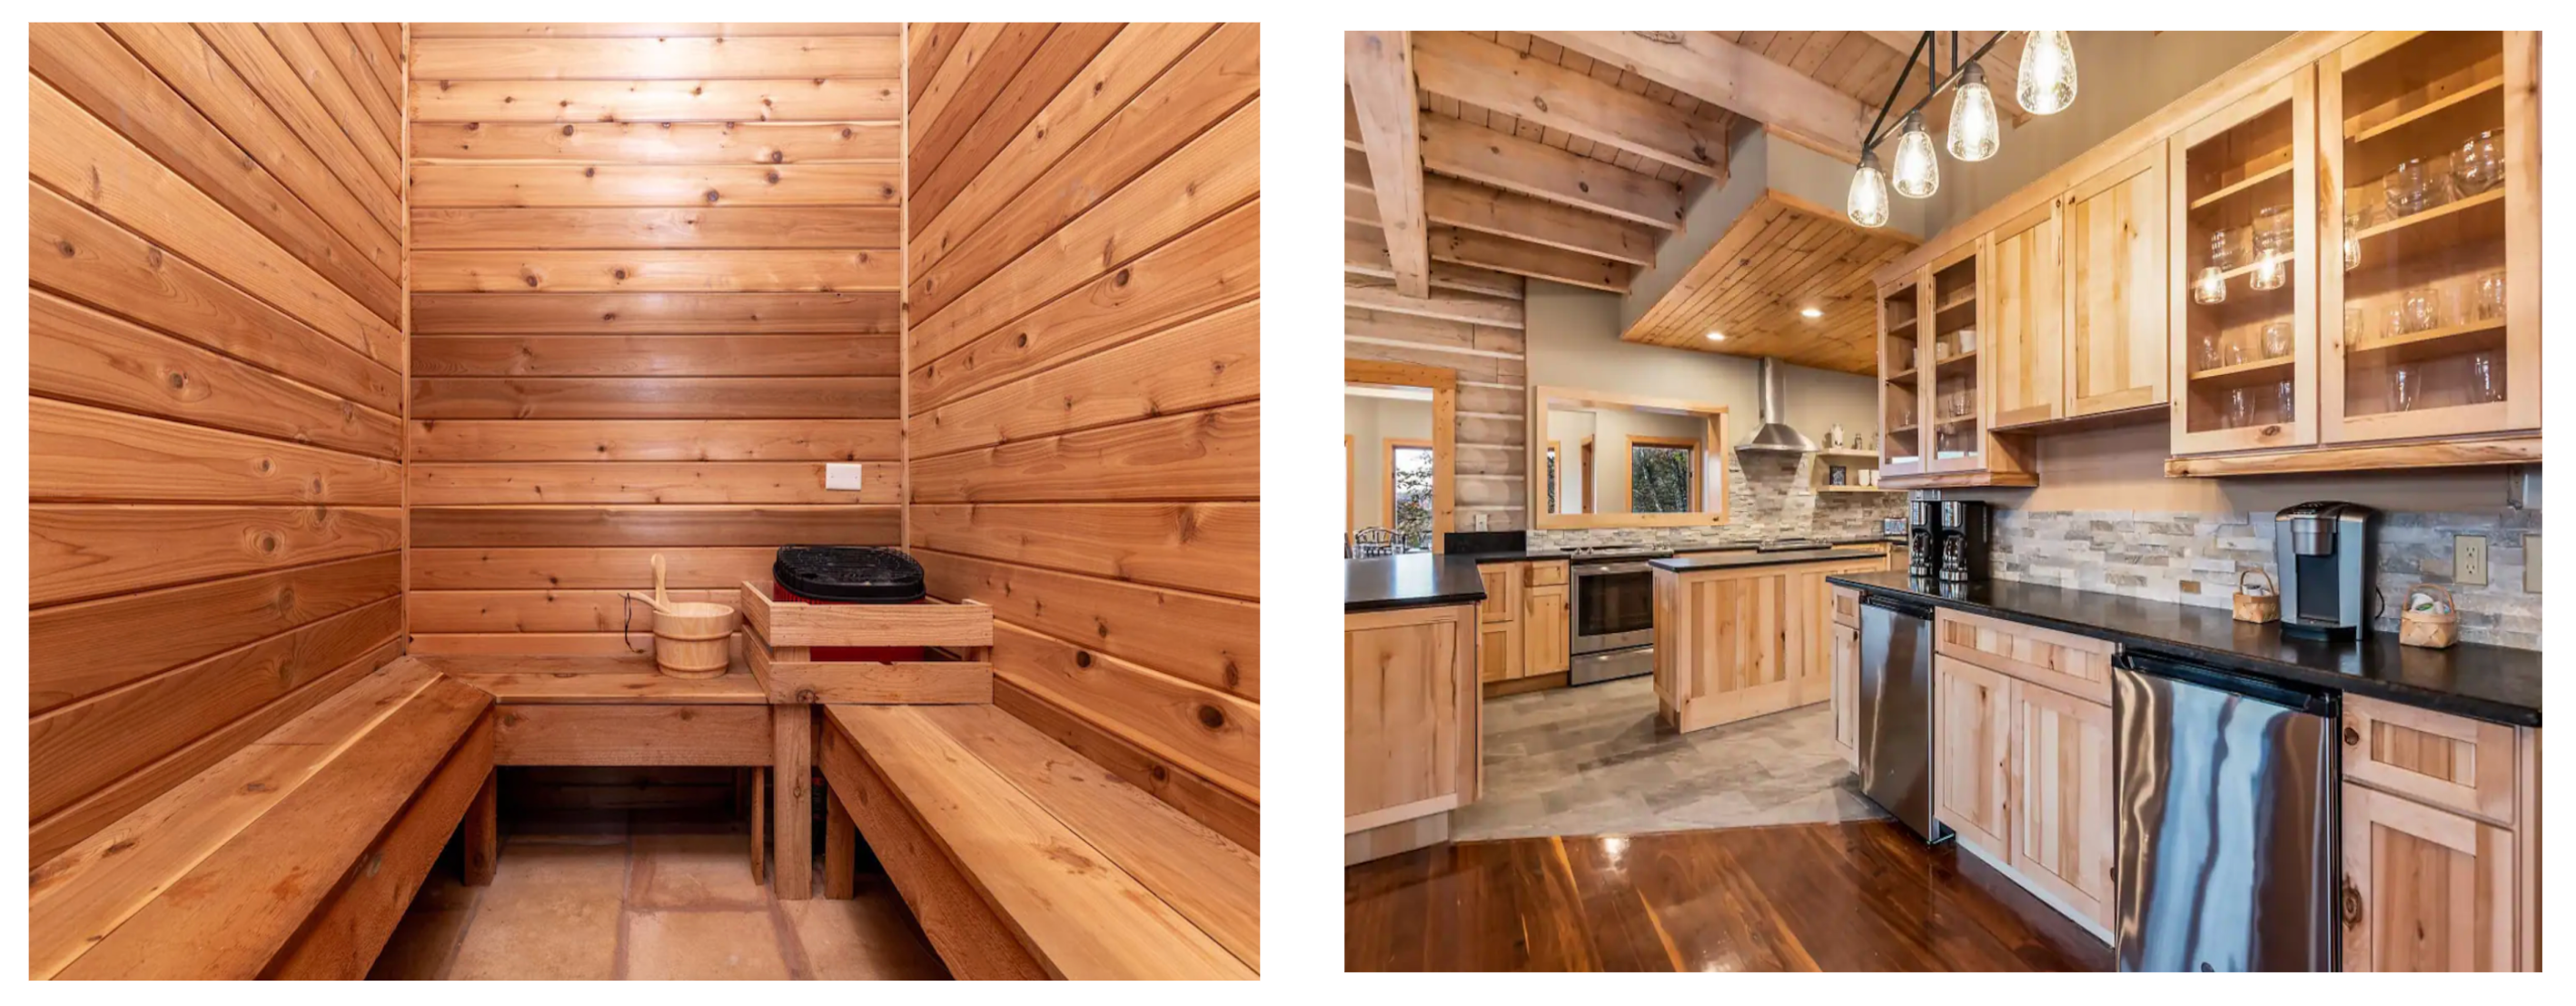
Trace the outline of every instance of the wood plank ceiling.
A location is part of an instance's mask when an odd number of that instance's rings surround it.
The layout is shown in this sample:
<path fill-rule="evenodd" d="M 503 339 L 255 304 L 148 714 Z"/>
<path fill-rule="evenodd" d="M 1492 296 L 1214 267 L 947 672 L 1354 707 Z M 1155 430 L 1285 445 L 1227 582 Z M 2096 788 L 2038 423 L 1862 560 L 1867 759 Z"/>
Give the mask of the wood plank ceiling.
<path fill-rule="evenodd" d="M 1893 231 L 1864 229 L 1850 223 L 1841 211 L 1772 190 L 1748 207 L 1692 269 L 1622 335 L 1626 341 L 1749 356 L 1772 356 L 1793 364 L 1861 374 L 1875 373 L 1875 313 L 1869 275 L 1880 266 L 1917 246 L 1918 242 Z M 1708 340 L 1711 331 L 1725 334 L 1723 344 Z"/>

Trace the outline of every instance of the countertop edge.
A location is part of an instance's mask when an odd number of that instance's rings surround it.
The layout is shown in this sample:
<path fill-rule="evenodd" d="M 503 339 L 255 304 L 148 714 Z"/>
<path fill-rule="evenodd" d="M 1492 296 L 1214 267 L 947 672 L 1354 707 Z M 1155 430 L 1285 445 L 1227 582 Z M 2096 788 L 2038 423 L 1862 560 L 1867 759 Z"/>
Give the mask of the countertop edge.
<path fill-rule="evenodd" d="M 1428 597 L 1345 602 L 1345 615 L 1369 612 L 1479 604 L 1488 596 L 1480 590 L 1471 595 L 1460 594 Z"/>

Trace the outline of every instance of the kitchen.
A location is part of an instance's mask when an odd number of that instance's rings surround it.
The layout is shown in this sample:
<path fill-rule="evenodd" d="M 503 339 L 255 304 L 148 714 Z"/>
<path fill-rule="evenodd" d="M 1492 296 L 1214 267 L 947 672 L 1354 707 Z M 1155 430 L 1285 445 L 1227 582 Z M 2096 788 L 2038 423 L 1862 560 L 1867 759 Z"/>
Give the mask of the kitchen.
<path fill-rule="evenodd" d="M 1351 33 L 1346 55 L 1346 376 L 1355 384 L 1430 387 L 1433 551 L 1346 563 L 1346 966 L 1354 970 L 1678 968 L 2537 970 L 2539 635 L 2538 215 L 2538 153 L 2500 138 L 2537 135 L 2536 32 L 2067 33 Z M 1577 683 L 1581 571 L 1643 558 L 1651 679 Z M 1704 427 L 1678 454 L 1698 511 L 1644 512 L 1636 473 L 1660 446 L 1580 430 L 1605 401 Z M 1952 907 L 1982 923 L 1927 954 L 1890 895 Z M 2054 60 L 2136 86 L 2024 98 Z M 1766 451 L 1774 422 L 1818 442 L 1813 453 Z M 1715 60 L 1770 85 L 1758 97 L 1724 88 Z M 1850 374 L 1867 377 L 1858 420 L 1834 412 Z M 1604 508 L 1594 468 L 1626 468 L 1619 504 Z M 1978 109 L 1962 92 L 1985 92 L 2008 124 L 1978 135 Z M 1824 553 L 1716 551 L 1798 537 Z M 2223 814 L 2249 785 L 2279 814 Z M 1631 946 L 1602 910 L 1662 937 Z M 2225 823 L 2227 841 L 2207 852 L 2183 836 Z"/>

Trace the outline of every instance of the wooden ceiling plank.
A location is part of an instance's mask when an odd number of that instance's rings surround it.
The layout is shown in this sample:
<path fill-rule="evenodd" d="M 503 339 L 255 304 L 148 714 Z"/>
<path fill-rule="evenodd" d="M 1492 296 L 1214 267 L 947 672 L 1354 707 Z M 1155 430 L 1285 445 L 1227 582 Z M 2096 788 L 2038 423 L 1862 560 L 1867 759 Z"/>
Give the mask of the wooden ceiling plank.
<path fill-rule="evenodd" d="M 1567 48 L 1616 65 L 1784 131 L 1798 133 L 1855 164 L 1873 108 L 1814 79 L 1703 31 L 1642 33 L 1610 31 L 1551 31 L 1536 33 Z"/>
<path fill-rule="evenodd" d="M 1434 260 L 1428 274 L 1433 288 L 1519 300 L 1524 297 L 1524 284 L 1520 276 L 1481 268 Z M 1382 237 L 1375 227 L 1346 223 L 1345 232 L 1345 274 L 1393 280 L 1393 273 Z"/>
<path fill-rule="evenodd" d="M 1355 308 L 1521 330 L 1525 326 L 1524 305 L 1518 300 L 1453 291 L 1435 290 L 1429 297 L 1417 298 L 1403 295 L 1388 281 L 1372 277 L 1346 275 L 1344 297 L 1346 309 Z"/>
<path fill-rule="evenodd" d="M 1400 31 L 1346 31 L 1345 67 L 1347 90 L 1371 168 L 1374 189 L 1398 289 L 1412 297 L 1429 294 L 1427 228 L 1422 206 L 1423 175 L 1414 60 L 1409 32 Z"/>
<path fill-rule="evenodd" d="M 1431 230 L 1431 253 L 1435 259 L 1530 277 L 1548 279 L 1566 284 L 1625 293 L 1635 267 L 1613 260 L 1452 227 L 1434 226 Z"/>
<path fill-rule="evenodd" d="M 1774 190 L 1754 202 L 1683 278 L 1622 335 L 1623 340 L 1741 356 L 1775 356 L 1789 363 L 1863 374 L 1875 372 L 1875 317 L 1871 273 L 1913 247 L 1900 237 L 1850 226 L 1831 210 Z M 1702 337 L 1709 330 L 1726 331 L 1725 343 L 1710 343 Z M 1819 318 L 1806 319 L 1797 312 L 1812 305 L 1822 312 Z"/>
<path fill-rule="evenodd" d="M 1416 69 L 1424 90 L 1470 101 L 1694 173 L 1723 179 L 1725 136 L 1708 132 L 1709 123 L 1662 103 L 1542 59 L 1456 33 L 1425 32 L 1416 41 Z"/>
<path fill-rule="evenodd" d="M 1424 203 L 1427 221 L 1514 238 L 1645 266 L 1653 265 L 1658 232 L 1640 224 L 1441 175 L 1430 175 L 1425 178 Z M 1365 157 L 1354 151 L 1345 151 L 1345 220 L 1377 226 L 1379 220 Z"/>
<path fill-rule="evenodd" d="M 1422 150 L 1425 166 L 1431 171 L 1672 231 L 1680 230 L 1684 205 L 1681 187 L 1548 146 L 1452 120 L 1435 118 L 1422 121 Z"/>

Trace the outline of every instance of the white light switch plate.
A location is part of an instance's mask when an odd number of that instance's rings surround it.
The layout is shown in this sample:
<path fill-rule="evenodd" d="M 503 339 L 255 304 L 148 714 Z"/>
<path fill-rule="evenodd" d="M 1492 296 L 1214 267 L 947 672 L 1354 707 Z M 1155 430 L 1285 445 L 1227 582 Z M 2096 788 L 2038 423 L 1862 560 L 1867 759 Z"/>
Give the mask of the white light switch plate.
<path fill-rule="evenodd" d="M 831 490 L 858 491 L 862 489 L 862 463 L 826 463 L 825 488 Z"/>

